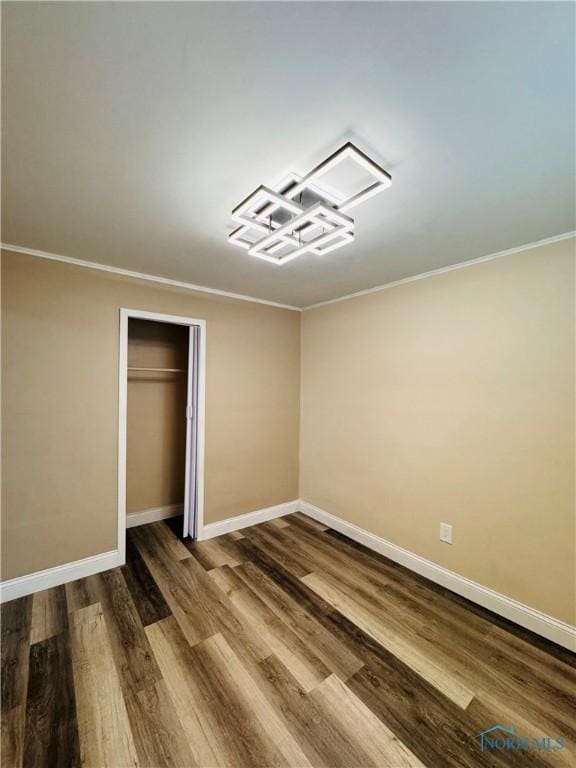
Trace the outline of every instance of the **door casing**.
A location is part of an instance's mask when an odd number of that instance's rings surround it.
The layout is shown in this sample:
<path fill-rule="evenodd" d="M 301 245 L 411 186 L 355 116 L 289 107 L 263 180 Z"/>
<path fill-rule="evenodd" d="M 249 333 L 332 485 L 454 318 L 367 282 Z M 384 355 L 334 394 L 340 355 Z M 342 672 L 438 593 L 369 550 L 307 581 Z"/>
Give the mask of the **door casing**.
<path fill-rule="evenodd" d="M 126 524 L 126 454 L 127 432 L 127 385 L 128 363 L 128 319 L 140 319 L 189 326 L 190 338 L 188 368 L 188 388 L 190 396 L 192 373 L 196 377 L 197 403 L 193 419 L 187 418 L 187 436 L 191 428 L 190 422 L 193 421 L 196 434 L 187 437 L 187 459 L 186 476 L 195 471 L 195 483 L 194 518 L 188 532 L 195 538 L 201 539 L 203 531 L 204 504 L 205 420 L 206 350 L 206 320 L 121 307 L 120 312 L 119 354 L 119 401 L 118 424 L 118 546 L 122 564 L 125 562 Z M 196 354 L 192 355 L 192 337 L 196 338 Z M 195 436 L 195 451 L 190 451 L 191 441 Z M 191 459 L 195 459 L 195 467 L 187 466 Z"/>

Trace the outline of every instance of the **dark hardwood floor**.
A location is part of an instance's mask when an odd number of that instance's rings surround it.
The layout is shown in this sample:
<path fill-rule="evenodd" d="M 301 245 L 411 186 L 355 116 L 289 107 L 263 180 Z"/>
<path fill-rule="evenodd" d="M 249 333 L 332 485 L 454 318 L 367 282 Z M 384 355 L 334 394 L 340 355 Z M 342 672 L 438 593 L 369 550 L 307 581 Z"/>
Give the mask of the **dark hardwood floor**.
<path fill-rule="evenodd" d="M 126 566 L 2 605 L 2 767 L 46 768 L 147 766 L 214 767 L 323 766 L 327 768 L 576 765 L 576 675 L 574 655 L 517 628 L 298 514 L 204 542 L 181 542 L 165 522 L 129 529 Z M 478 734 L 498 724 L 512 728 L 527 749 L 481 750 Z M 546 749 L 557 737 L 564 739 L 564 749 Z"/>

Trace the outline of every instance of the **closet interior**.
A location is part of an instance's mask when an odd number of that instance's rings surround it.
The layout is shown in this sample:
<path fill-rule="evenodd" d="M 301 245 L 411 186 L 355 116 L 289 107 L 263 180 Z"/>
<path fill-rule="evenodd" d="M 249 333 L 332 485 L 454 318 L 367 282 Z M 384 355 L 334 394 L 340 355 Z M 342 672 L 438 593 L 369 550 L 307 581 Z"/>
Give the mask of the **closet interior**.
<path fill-rule="evenodd" d="M 182 325 L 131 318 L 128 323 L 127 420 L 126 498 L 127 521 L 128 526 L 146 523 L 154 519 L 183 515 L 186 475 L 187 410 L 189 358 L 189 327 Z"/>

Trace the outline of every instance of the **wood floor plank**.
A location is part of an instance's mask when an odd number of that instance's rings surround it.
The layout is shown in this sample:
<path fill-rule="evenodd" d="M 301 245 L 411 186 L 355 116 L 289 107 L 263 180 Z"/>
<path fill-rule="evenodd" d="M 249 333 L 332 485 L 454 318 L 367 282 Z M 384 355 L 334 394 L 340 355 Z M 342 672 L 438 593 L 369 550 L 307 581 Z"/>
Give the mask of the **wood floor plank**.
<path fill-rule="evenodd" d="M 243 530 L 246 538 L 260 548 L 266 551 L 267 555 L 276 561 L 289 572 L 299 577 L 303 576 L 314 571 L 314 564 L 311 559 L 301 552 L 296 552 L 292 549 L 288 549 L 284 546 L 279 529 L 266 529 L 263 525 L 250 527 Z"/>
<path fill-rule="evenodd" d="M 361 745 L 355 740 L 350 740 L 347 735 L 322 708 L 322 701 L 317 702 L 301 688 L 280 660 L 273 655 L 259 663 L 267 698 L 283 716 L 287 726 L 314 766 L 326 768 L 346 768 L 369 765 L 371 761 Z"/>
<path fill-rule="evenodd" d="M 469 689 L 475 691 L 484 689 L 488 680 L 490 689 L 511 705 L 514 700 L 522 700 L 522 709 L 532 711 L 541 723 L 549 723 L 551 730 L 562 730 L 570 736 L 573 730 L 570 724 L 576 704 L 573 695 L 576 690 L 576 680 L 574 666 L 552 656 L 544 650 L 489 622 L 486 617 L 470 612 L 464 604 L 452 600 L 450 595 L 443 590 L 429 589 L 424 579 L 406 579 L 403 569 L 399 568 L 394 576 L 387 575 L 381 588 L 369 575 L 370 568 L 380 567 L 380 560 L 361 566 L 363 571 L 355 571 L 350 553 L 357 552 L 352 546 L 343 554 L 340 572 L 335 567 L 335 547 L 342 546 L 338 539 L 326 544 L 326 537 L 293 531 L 290 538 L 293 546 L 303 545 L 318 558 L 322 574 L 327 570 L 349 596 L 373 607 L 383 621 L 408 641 L 416 644 L 428 659 L 438 667 L 445 667 Z M 521 648 L 529 649 L 535 662 L 528 665 L 521 663 L 527 654 L 520 653 Z M 502 646 L 507 638 L 513 645 L 514 653 L 502 653 Z M 551 685 L 554 673 L 559 675 Z M 392 565 L 387 563 L 388 575 Z"/>
<path fill-rule="evenodd" d="M 408 636 L 428 644 L 427 651 L 431 650 L 429 644 L 432 636 L 437 640 L 439 648 L 449 649 L 448 659 L 452 661 L 457 650 L 454 641 L 455 633 L 462 638 L 463 646 L 476 643 L 484 638 L 488 628 L 484 625 L 471 630 L 469 623 L 456 624 L 450 602 L 439 605 L 437 601 L 442 598 L 435 592 L 424 589 L 419 581 L 411 580 L 404 584 L 403 571 L 393 572 L 390 563 L 385 570 L 379 564 L 361 559 L 357 561 L 353 557 L 355 550 L 340 552 L 338 541 L 329 541 L 329 537 L 312 535 L 308 532 L 295 531 L 288 535 L 293 546 L 303 546 L 314 558 L 318 565 L 317 571 L 337 581 L 340 589 L 352 597 L 361 599 L 384 617 L 396 617 Z M 463 654 L 464 667 L 469 667 L 470 657 Z"/>
<path fill-rule="evenodd" d="M 161 768 L 302 768 L 368 768 L 372 766 L 426 766 L 430 768 L 566 768 L 576 760 L 576 657 L 453 594 L 381 556 L 298 514 L 196 544 L 179 540 L 180 520 L 129 529 L 126 566 L 2 606 L 2 767 L 35 768 L 42 765 Z M 477 733 L 498 722 L 514 725 L 519 735 L 564 737 L 565 750 L 480 751 Z"/>
<path fill-rule="evenodd" d="M 273 528 L 281 528 L 279 529 L 285 528 L 289 526 L 289 522 L 283 517 L 280 517 L 273 520 L 268 521 L 267 525 Z"/>
<path fill-rule="evenodd" d="M 228 564 L 220 567 L 211 569 L 208 573 L 209 576 L 216 585 L 229 597 L 236 589 L 244 589 L 245 587 L 244 583 L 233 569 Z"/>
<path fill-rule="evenodd" d="M 25 705 L 28 676 L 32 599 L 31 595 L 4 603 L 1 607 L 1 712 L 9 711 L 20 705 Z"/>
<path fill-rule="evenodd" d="M 320 533 L 304 524 L 303 528 L 291 526 L 281 532 L 282 541 L 284 546 L 304 554 L 314 563 L 314 572 L 321 570 L 344 580 L 356 589 L 363 589 L 373 594 L 383 591 L 390 583 L 390 576 L 381 570 L 374 568 L 373 564 L 368 564 L 346 552 L 339 552 L 330 538 L 319 534 Z"/>
<path fill-rule="evenodd" d="M 322 542 L 331 546 L 335 555 L 345 559 L 350 558 L 360 563 L 375 574 L 384 575 L 395 582 L 408 585 L 410 589 L 419 585 L 425 585 L 429 583 L 426 578 L 390 560 L 383 555 L 367 548 L 355 541 L 332 529 L 328 529 L 321 534 Z M 429 596 L 435 596 L 440 593 L 430 589 Z"/>
<path fill-rule="evenodd" d="M 134 541 L 172 613 L 177 620 L 191 645 L 216 633 L 220 628 L 210 597 L 204 588 L 205 582 L 197 569 L 184 567 L 186 560 L 177 561 L 163 548 L 158 546 L 154 538 L 142 530 L 145 526 L 133 529 Z M 194 560 L 194 564 L 198 565 L 188 550 L 188 560 Z M 209 580 L 202 568 L 205 579 Z"/>
<path fill-rule="evenodd" d="M 64 585 L 33 594 L 30 645 L 32 645 L 55 636 L 67 628 L 67 612 L 66 595 Z"/>
<path fill-rule="evenodd" d="M 289 515 L 284 518 L 289 525 L 293 525 L 299 528 L 310 529 L 321 532 L 327 530 L 327 526 L 307 516 L 300 512 L 296 512 Z"/>
<path fill-rule="evenodd" d="M 348 681 L 347 685 L 398 738 L 412 752 L 427 766 L 463 766 L 467 768 L 476 768 L 480 766 L 502 766 L 541 765 L 541 760 L 536 756 L 529 755 L 532 762 L 526 762 L 526 757 L 514 752 L 496 752 L 482 753 L 476 735 L 487 726 L 474 721 L 469 715 L 406 667 L 400 664 L 393 654 L 374 653 L 372 660 Z"/>
<path fill-rule="evenodd" d="M 393 595 L 394 586 L 389 583 L 381 589 L 373 590 L 359 577 L 357 585 L 345 574 L 339 574 L 334 568 L 329 574 L 322 569 L 305 580 L 311 587 L 315 577 L 324 582 L 324 589 L 320 586 L 316 590 L 332 603 L 326 590 L 332 587 L 336 589 L 335 595 L 343 593 L 345 601 L 357 607 L 364 617 L 360 625 L 365 629 L 372 627 L 372 635 L 390 649 L 404 646 L 405 652 L 396 654 L 432 682 L 435 678 L 443 680 L 445 694 L 454 682 L 455 701 L 465 708 L 471 699 L 466 693 L 475 694 L 485 681 L 485 672 L 478 676 L 476 660 L 466 647 L 460 647 L 454 640 L 454 635 L 450 633 L 449 628 L 435 621 L 438 617 L 429 607 L 418 602 L 405 595 Z"/>
<path fill-rule="evenodd" d="M 245 653 L 257 660 L 267 657 L 272 652 L 260 637 L 247 633 L 242 621 L 224 593 L 209 576 L 207 572 L 191 554 L 186 560 L 176 561 L 163 549 L 156 547 L 154 540 L 142 533 L 140 529 L 134 529 L 137 546 L 180 627 L 191 646 L 220 632 L 224 633 L 234 647 L 241 655 Z"/>
<path fill-rule="evenodd" d="M 193 761 L 192 765 L 201 768 L 208 766 L 227 766 L 229 757 L 229 751 L 233 747 L 221 738 L 215 714 L 207 703 L 210 699 L 210 692 L 204 693 L 195 674 L 197 665 L 196 659 L 176 619 L 172 616 L 146 627 L 146 632 L 161 671 L 167 690 L 184 730 Z"/>
<path fill-rule="evenodd" d="M 343 645 L 353 649 L 367 664 L 350 679 L 349 686 L 426 765 L 456 765 L 469 766 L 490 764 L 478 757 L 477 743 L 470 741 L 474 726 L 465 720 L 466 714 L 456 705 L 405 665 L 349 620 L 312 592 L 301 582 L 286 572 L 275 574 L 277 567 L 260 557 L 259 567 L 263 567 L 271 578 L 276 579 L 293 599 L 313 613 L 322 624 L 329 628 Z M 415 738 L 414 722 L 427 724 L 417 732 L 424 738 Z M 366 688 L 358 687 L 358 679 L 369 681 Z M 506 764 L 499 758 L 492 763 L 496 765 Z M 433 738 L 437 731 L 440 737 Z"/>
<path fill-rule="evenodd" d="M 257 682 L 242 664 L 222 635 L 218 634 L 198 646 L 198 652 L 206 652 L 211 662 L 211 669 L 217 673 L 229 694 L 233 691 L 234 698 L 240 701 L 248 714 L 247 719 L 248 727 L 255 738 L 248 751 L 249 765 L 274 766 L 298 766 L 303 768 L 311 765 L 304 752 L 290 733 L 282 719 L 271 706 Z"/>
<path fill-rule="evenodd" d="M 241 564 L 244 560 L 240 551 L 235 545 L 235 540 L 229 538 L 225 535 L 210 540 L 193 542 L 189 548 L 191 552 L 198 562 L 207 570 L 226 565 L 233 567 Z"/>
<path fill-rule="evenodd" d="M 209 613 L 212 619 L 213 632 L 208 637 L 220 632 L 240 657 L 247 662 L 258 661 L 269 656 L 272 651 L 268 644 L 263 636 L 253 632 L 247 624 L 245 617 L 236 607 L 229 597 L 200 565 L 193 557 L 185 562 L 183 566 L 195 583 L 198 593 L 202 595 L 202 601 L 203 611 Z"/>
<path fill-rule="evenodd" d="M 184 560 L 190 557 L 190 552 L 184 544 L 164 522 L 156 522 L 139 528 L 139 532 L 145 529 L 145 535 L 151 538 L 155 541 L 157 549 L 164 554 L 164 556 L 172 558 L 176 560 Z"/>
<path fill-rule="evenodd" d="M 506 633 L 522 639 L 528 644 L 543 651 L 548 655 L 562 661 L 570 667 L 574 667 L 576 660 L 576 654 L 494 613 L 402 566 L 352 540 L 335 530 L 328 529 L 323 533 L 324 537 L 333 541 L 337 552 L 350 553 L 366 562 L 372 562 L 375 569 L 381 569 L 394 579 L 399 587 L 404 586 L 412 593 L 416 592 L 429 602 L 438 602 L 438 613 L 445 609 L 449 612 L 450 617 L 459 616 L 465 622 L 479 628 L 486 634 L 498 627 Z"/>
<path fill-rule="evenodd" d="M 138 759 L 122 691 L 120 677 L 115 666 L 113 653 L 101 605 L 97 603 L 70 614 L 70 629 L 77 714 L 82 766 L 90 768 L 114 768 L 138 765 Z"/>
<path fill-rule="evenodd" d="M 382 659 L 374 660 L 358 672 L 347 682 L 348 686 L 395 735 L 426 765 L 451 765 L 471 767 L 486 764 L 479 761 L 476 745 L 472 743 L 470 730 L 464 722 L 462 709 L 457 708 L 462 715 L 457 719 L 439 694 L 434 696 L 434 689 L 425 687 L 413 677 L 402 675 L 401 670 L 390 655 L 388 665 Z"/>
<path fill-rule="evenodd" d="M 445 659 L 460 674 L 468 678 L 468 685 L 474 689 L 489 677 L 492 685 L 496 675 L 506 685 L 522 682 L 522 686 L 530 689 L 529 696 L 535 695 L 539 697 L 553 691 L 560 694 L 560 698 L 550 702 L 550 706 L 563 706 L 562 698 L 576 690 L 576 672 L 573 659 L 570 665 L 511 633 L 491 623 L 487 618 L 468 611 L 466 607 L 447 594 L 428 589 L 422 582 L 414 581 L 404 585 L 398 578 L 371 596 L 374 602 L 396 626 L 402 625 L 407 633 L 417 641 L 426 643 L 429 653 Z M 341 587 L 353 595 L 353 584 Z M 554 675 L 554 686 L 549 685 Z M 532 657 L 527 664 L 528 653 Z"/>
<path fill-rule="evenodd" d="M 515 761 L 516 765 L 523 765 L 540 768 L 547 764 L 561 768 L 572 768 L 576 763 L 576 741 L 573 736 L 565 731 L 550 730 L 544 720 L 531 721 L 525 710 L 520 708 L 514 709 L 509 709 L 496 698 L 488 695 L 475 698 L 468 708 L 466 717 L 471 724 L 471 731 L 477 734 L 486 729 L 484 723 L 503 723 L 514 726 L 516 734 L 520 737 L 527 737 L 533 745 L 533 738 L 540 739 L 546 735 L 562 733 L 564 740 L 564 748 L 559 750 L 546 750 L 542 753 L 538 750 L 525 750 L 522 758 Z"/>
<path fill-rule="evenodd" d="M 348 648 L 342 645 L 323 625 L 318 622 L 316 617 L 300 604 L 298 600 L 281 588 L 280 583 L 289 583 L 285 580 L 287 575 L 280 572 L 275 564 L 258 553 L 258 566 L 252 562 L 235 569 L 247 586 L 255 592 L 276 614 L 304 643 L 310 644 L 314 652 L 327 667 L 345 680 L 362 666 L 363 662 Z M 276 581 L 268 576 L 272 574 Z"/>
<path fill-rule="evenodd" d="M 365 752 L 372 766 L 376 768 L 425 768 L 423 764 L 358 697 L 353 694 L 347 686 L 333 674 L 312 692 L 311 698 L 321 704 L 322 709 L 328 713 L 333 723 L 344 733 L 347 740 L 356 745 L 358 753 Z"/>
<path fill-rule="evenodd" d="M 268 605 L 249 589 L 245 587 L 241 589 L 235 589 L 229 594 L 232 603 L 243 617 L 248 627 L 261 638 L 271 650 L 283 663 L 305 691 L 309 691 L 330 675 L 330 670 L 315 654 L 309 644 L 302 641 L 277 615 Z"/>
<path fill-rule="evenodd" d="M 50 768 L 80 765 L 80 753 L 71 654 L 66 622 L 66 631 L 35 643 L 30 649 L 30 665 L 26 712 L 26 721 L 23 765 L 38 768 Z"/>
<path fill-rule="evenodd" d="M 164 767 L 169 768 L 186 768 L 195 764 L 183 727 L 167 690 L 165 682 L 161 680 L 153 685 L 138 692 L 124 695 L 135 744 L 141 766 L 152 768 Z"/>
<path fill-rule="evenodd" d="M 464 710 L 469 705 L 476 694 L 462 683 L 445 668 L 438 667 L 432 659 L 419 651 L 417 647 L 406 638 L 393 630 L 390 625 L 380 621 L 376 613 L 369 610 L 361 602 L 353 600 L 349 595 L 337 588 L 334 584 L 320 573 L 306 575 L 302 580 L 325 600 L 403 662 Z"/>
<path fill-rule="evenodd" d="M 499 698 L 503 704 L 527 713 L 531 718 L 547 726 L 550 731 L 562 731 L 570 738 L 576 739 L 576 723 L 572 713 L 576 710 L 576 669 L 499 627 L 491 627 L 486 619 L 465 614 L 462 606 L 452 606 L 446 596 L 439 596 L 432 604 L 421 598 L 422 585 L 410 593 L 389 584 L 385 591 L 374 600 L 389 622 L 425 650 L 431 661 L 449 668 L 477 695 L 487 692 Z"/>
<path fill-rule="evenodd" d="M 143 626 L 153 623 L 169 616 L 171 611 L 146 564 L 140 555 L 130 536 L 126 543 L 126 563 L 121 569 Z"/>
<path fill-rule="evenodd" d="M 1 765 L 5 768 L 20 768 L 23 764 L 23 743 L 25 727 L 25 715 L 29 670 L 29 654 L 32 608 L 32 597 L 30 596 L 3 603 L 1 607 L 1 670 L 0 675 L 1 691 Z"/>
<path fill-rule="evenodd" d="M 183 514 L 172 517 L 163 520 L 163 524 L 170 530 L 175 537 L 183 541 L 184 544 L 187 541 L 182 539 L 184 523 L 184 518 Z M 132 530 L 133 529 L 128 529 L 127 534 Z"/>
<path fill-rule="evenodd" d="M 199 590 L 197 584 L 189 572 L 183 568 L 181 563 L 165 557 L 155 548 L 153 540 L 139 536 L 136 540 L 138 548 L 152 575 L 172 613 L 179 622 L 191 645 L 217 632 L 217 627 L 211 614 L 202 608 L 207 608 L 205 598 Z M 137 536 L 141 532 L 137 528 Z"/>
<path fill-rule="evenodd" d="M 152 685 L 162 677 L 156 663 L 143 627 L 122 573 L 120 569 L 114 569 L 87 578 L 90 588 L 97 594 L 105 619 L 107 632 L 114 658 L 116 668 L 120 676 L 123 690 L 134 693 Z"/>
<path fill-rule="evenodd" d="M 420 706 L 424 707 L 429 698 L 435 700 L 431 690 L 427 690 L 423 680 L 390 654 L 385 654 L 383 648 L 337 611 L 329 610 L 329 605 L 314 593 L 301 589 L 302 582 L 269 561 L 262 552 L 255 552 L 252 560 L 258 563 L 258 567 L 264 569 L 268 576 L 283 586 L 285 592 L 316 616 L 319 621 L 336 634 L 341 643 L 359 655 L 368 662 L 372 657 L 377 660 L 388 657 L 389 662 L 392 658 L 402 676 L 412 679 L 412 687 L 423 697 Z M 449 704 L 455 705 L 438 692 L 440 699 L 435 705 L 438 711 L 438 727 L 448 727 L 441 725 L 442 717 L 441 712 Z M 456 747 L 452 743 L 451 748 L 457 751 L 461 749 L 458 738 L 463 736 L 465 729 L 464 726 L 459 733 L 457 730 Z M 411 718 L 423 716 L 411 712 Z M 465 752 L 462 759 L 466 760 Z M 433 734 L 429 734 L 430 740 Z"/>
<path fill-rule="evenodd" d="M 330 628 L 335 637 L 344 647 L 353 648 L 370 668 L 363 667 L 352 676 L 347 684 L 412 752 L 427 765 L 456 765 L 469 766 L 487 764 L 475 762 L 476 746 L 468 743 L 470 736 L 470 726 L 462 721 L 466 713 L 385 649 L 348 619 L 333 608 L 303 583 L 286 572 L 278 574 L 276 566 L 255 553 L 258 563 L 278 585 L 282 584 L 288 595 L 299 604 L 306 607 L 326 628 Z M 420 723 L 422 718 L 426 718 L 424 745 L 414 736 L 414 722 Z M 454 736 L 440 739 L 435 744 L 433 734 L 437 729 L 442 735 L 450 732 L 451 722 L 456 723 Z M 379 697 L 370 699 L 373 689 L 385 691 L 389 698 L 384 697 L 385 707 Z M 366 690 L 358 681 L 370 681 Z"/>
<path fill-rule="evenodd" d="M 348 553 L 388 575 L 395 583 L 395 587 L 405 593 L 416 594 L 424 601 L 436 605 L 438 617 L 444 612 L 448 621 L 456 619 L 461 629 L 468 625 L 477 631 L 474 642 L 483 635 L 487 637 L 495 627 L 500 627 L 506 632 L 526 640 L 530 645 L 540 648 L 557 659 L 561 659 L 568 665 L 573 667 L 576 657 L 574 653 L 555 644 L 486 609 L 406 568 L 394 562 L 377 552 L 370 550 L 335 530 L 327 529 L 322 536 L 334 542 L 335 552 Z"/>
<path fill-rule="evenodd" d="M 2 713 L 1 717 L 0 740 L 0 765 L 4 768 L 23 768 L 23 743 L 25 723 L 25 705 L 19 705 Z"/>
<path fill-rule="evenodd" d="M 576 744 L 576 655 L 571 664 L 549 654 L 511 633 L 496 627 L 488 637 L 490 650 L 480 649 L 480 654 L 474 654 L 479 668 L 484 676 L 483 693 L 497 697 L 509 707 L 524 710 L 527 714 L 534 715 L 533 719 L 543 724 L 547 723 L 558 731 L 563 731 L 572 743 Z M 486 685 L 486 675 L 489 668 L 495 669 L 494 686 Z"/>
<path fill-rule="evenodd" d="M 91 593 L 88 587 L 86 578 L 67 583 L 65 586 L 67 609 L 69 613 L 81 609 L 98 602 L 97 596 Z"/>
<path fill-rule="evenodd" d="M 148 627 L 147 632 L 162 670 L 167 686 L 191 743 L 197 765 L 245 766 L 290 765 L 283 756 L 283 750 L 301 757 L 279 720 L 254 684 L 239 659 L 221 635 L 199 643 L 193 649 L 189 646 L 176 621 L 172 618 Z M 267 735 L 267 730 L 272 727 L 280 746 Z M 261 724 L 265 711 L 267 720 L 266 728 Z M 308 765 L 307 760 L 291 765 Z M 258 714 L 254 715 L 254 705 Z"/>

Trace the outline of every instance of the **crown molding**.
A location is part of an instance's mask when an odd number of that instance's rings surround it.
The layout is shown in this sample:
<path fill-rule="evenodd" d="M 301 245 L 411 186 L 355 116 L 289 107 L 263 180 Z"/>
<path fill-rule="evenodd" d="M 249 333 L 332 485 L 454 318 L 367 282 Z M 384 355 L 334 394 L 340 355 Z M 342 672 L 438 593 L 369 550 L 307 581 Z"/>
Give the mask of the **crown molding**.
<path fill-rule="evenodd" d="M 576 230 L 522 245 L 503 251 L 429 271 L 395 281 L 383 284 L 332 299 L 306 306 L 301 311 L 306 311 L 381 291 L 453 271 L 518 253 L 535 248 L 551 244 L 576 237 Z"/>
<path fill-rule="evenodd" d="M 265 305 L 287 310 L 301 312 L 301 308 L 276 302 L 217 289 L 139 272 L 94 262 L 79 259 L 15 245 L 0 243 L 0 249 L 8 251 L 65 263 L 81 267 L 117 274 L 125 277 L 139 279 L 192 291 L 206 293 L 232 299 Z"/>
<path fill-rule="evenodd" d="M 111 266 L 19 246 L 0 243 L 0 248 L 4 250 L 61 262 L 78 266 L 121 275 L 126 277 L 144 280 L 187 290 L 206 293 L 233 299 L 266 305 L 291 311 L 302 312 L 381 291 L 489 261 L 576 237 L 576 229 L 562 234 L 525 244 L 509 249 L 404 278 L 303 307 L 297 307 L 208 287 Z"/>

